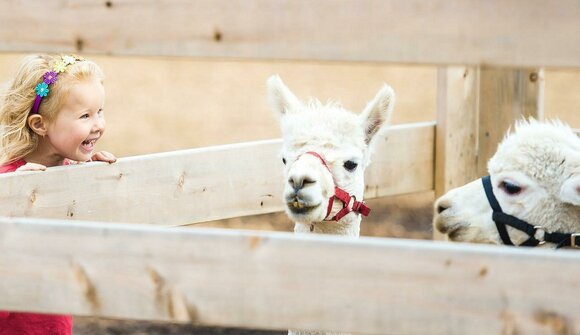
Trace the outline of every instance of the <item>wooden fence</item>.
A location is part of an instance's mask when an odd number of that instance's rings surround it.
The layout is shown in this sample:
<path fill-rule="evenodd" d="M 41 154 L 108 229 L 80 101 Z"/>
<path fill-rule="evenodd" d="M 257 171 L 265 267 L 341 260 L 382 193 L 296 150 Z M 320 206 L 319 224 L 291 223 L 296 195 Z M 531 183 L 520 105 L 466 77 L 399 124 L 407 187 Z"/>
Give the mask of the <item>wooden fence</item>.
<path fill-rule="evenodd" d="M 580 254 L 568 251 L 530 250 L 474 245 L 368 238 L 354 240 L 333 236 L 295 236 L 291 234 L 163 227 L 281 210 L 281 168 L 276 155 L 280 142 L 276 140 L 125 158 L 114 164 L 95 163 L 51 169 L 42 173 L 17 173 L 0 176 L 0 254 L 0 309 L 185 322 L 213 325 L 277 329 L 318 329 L 375 334 L 549 334 L 572 334 L 580 331 L 579 302 L 576 292 L 580 286 Z M 543 67 L 580 67 L 580 2 L 569 0 L 556 2 L 503 0 L 479 1 L 446 0 L 340 1 L 183 1 L 9 1 L 0 3 L 0 52 L 36 51 L 236 58 L 334 60 L 438 64 L 438 112 L 436 124 L 414 124 L 395 127 L 387 141 L 382 140 L 367 175 L 367 197 L 379 197 L 434 189 L 437 195 L 480 176 L 501 135 L 520 115 L 543 118 Z"/>
<path fill-rule="evenodd" d="M 270 140 L 123 158 L 114 164 L 94 163 L 49 169 L 49 174 L 25 173 L 0 175 L 0 214 L 11 216 L 146 223 L 165 225 L 177 225 L 249 215 L 268 213 L 283 210 L 282 190 L 283 186 L 282 163 L 278 157 L 281 146 L 281 140 Z M 370 198 L 432 190 L 435 127 L 433 123 L 394 126 L 386 138 L 379 139 L 373 162 L 368 171 L 366 197 Z"/>

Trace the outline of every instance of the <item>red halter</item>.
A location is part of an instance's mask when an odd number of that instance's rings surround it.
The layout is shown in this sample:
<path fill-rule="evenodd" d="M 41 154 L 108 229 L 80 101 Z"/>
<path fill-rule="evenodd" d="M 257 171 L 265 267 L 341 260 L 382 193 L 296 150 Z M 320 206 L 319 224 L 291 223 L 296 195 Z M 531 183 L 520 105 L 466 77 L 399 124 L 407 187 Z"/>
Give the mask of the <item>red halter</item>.
<path fill-rule="evenodd" d="M 327 212 L 324 221 L 337 221 L 349 213 L 352 212 L 360 213 L 364 216 L 368 216 L 371 210 L 363 201 L 357 201 L 355 196 L 350 194 L 337 186 L 335 186 L 335 192 L 334 196 L 330 198 L 327 208 Z M 331 219 L 326 219 L 331 213 L 335 197 L 336 198 L 343 202 L 343 208 L 335 215 Z M 327 169 L 332 175 L 332 173 L 326 162 L 322 156 L 315 152 L 310 151 L 305 153 L 312 155 L 318 158 Z"/>

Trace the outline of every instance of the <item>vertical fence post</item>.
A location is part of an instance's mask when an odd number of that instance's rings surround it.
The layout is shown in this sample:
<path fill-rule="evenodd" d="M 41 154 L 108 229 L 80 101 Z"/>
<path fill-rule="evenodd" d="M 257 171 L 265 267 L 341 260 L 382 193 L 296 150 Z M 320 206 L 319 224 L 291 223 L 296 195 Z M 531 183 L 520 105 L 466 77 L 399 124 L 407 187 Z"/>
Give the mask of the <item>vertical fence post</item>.
<path fill-rule="evenodd" d="M 498 144 L 515 121 L 523 117 L 532 117 L 543 120 L 543 94 L 544 78 L 543 71 L 538 69 L 511 69 L 467 67 L 443 67 L 438 69 L 438 91 L 434 190 L 436 198 L 453 188 L 460 186 L 487 173 L 487 161 L 495 152 Z M 441 238 L 436 232 L 435 239 Z"/>
<path fill-rule="evenodd" d="M 480 69 L 479 114 L 478 159 L 477 176 L 487 175 L 487 162 L 495 152 L 498 144 L 502 139 L 508 130 L 518 119 L 532 117 L 540 120 L 543 119 L 543 102 L 544 74 L 542 69 L 511 69 L 485 68 Z"/>
<path fill-rule="evenodd" d="M 435 173 L 435 196 L 439 197 L 450 189 L 462 185 L 476 177 L 478 129 L 478 111 L 479 69 L 475 67 L 443 67 L 438 69 L 437 84 L 438 95 L 437 110 Z"/>

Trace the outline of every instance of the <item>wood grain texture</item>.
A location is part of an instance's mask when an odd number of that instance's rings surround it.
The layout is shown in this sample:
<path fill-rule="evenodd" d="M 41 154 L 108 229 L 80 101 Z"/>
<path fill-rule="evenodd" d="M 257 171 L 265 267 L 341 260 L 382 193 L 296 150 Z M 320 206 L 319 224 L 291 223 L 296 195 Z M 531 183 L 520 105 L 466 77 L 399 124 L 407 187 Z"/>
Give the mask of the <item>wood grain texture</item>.
<path fill-rule="evenodd" d="M 0 1 L 0 51 L 19 52 L 41 51 L 52 52 L 76 52 L 121 55 L 150 55 L 268 59 L 363 61 L 380 62 L 521 66 L 580 67 L 580 3 L 574 0 L 544 1 L 492 0 L 488 1 L 438 0 L 433 1 L 411 0 L 323 0 L 314 2 L 305 0 L 217 0 L 176 1 L 130 0 L 42 1 Z"/>
<path fill-rule="evenodd" d="M 123 158 L 112 164 L 98 163 L 52 168 L 45 172 L 31 173 L 13 173 L 0 175 L 0 215 L 14 217 L 33 217 L 121 222 L 151 223 L 165 225 L 178 225 L 241 216 L 283 211 L 282 191 L 283 187 L 282 164 L 279 158 L 281 140 L 268 140 Z M 394 126 L 388 135 L 389 139 L 379 138 L 373 162 L 368 170 L 367 197 L 375 197 L 432 190 L 434 123 L 429 123 Z"/>
<path fill-rule="evenodd" d="M 445 243 L 440 242 L 369 238 L 352 239 L 336 236 L 321 236 L 211 229 L 164 228 L 140 225 L 0 218 L 0 310 L 24 310 L 133 319 L 161 320 L 211 325 L 277 329 L 317 329 L 374 334 L 572 334 L 580 328 L 578 289 L 580 282 L 580 256 L 578 252 Z"/>
<path fill-rule="evenodd" d="M 499 144 L 510 128 L 512 129 L 517 120 L 527 119 L 531 117 L 537 120 L 543 120 L 544 116 L 543 100 L 544 96 L 544 71 L 540 69 L 505 69 L 484 67 L 480 70 L 479 101 L 479 124 L 477 148 L 478 152 L 477 169 L 477 176 L 487 175 L 487 162 L 495 153 Z"/>
<path fill-rule="evenodd" d="M 477 147 L 479 120 L 478 100 L 479 96 L 480 73 L 478 67 L 443 67 L 438 70 L 438 81 L 437 85 L 438 93 L 436 140 L 435 194 L 437 198 L 451 189 L 461 186 L 477 178 L 477 166 L 478 154 Z"/>
<path fill-rule="evenodd" d="M 472 180 L 487 174 L 487 162 L 495 154 L 498 145 L 516 121 L 532 117 L 538 120 L 543 120 L 544 77 L 542 69 L 520 69 L 477 67 L 447 67 L 439 69 L 438 82 L 438 98 L 436 172 L 436 196 L 440 196 L 451 189 L 463 185 Z"/>

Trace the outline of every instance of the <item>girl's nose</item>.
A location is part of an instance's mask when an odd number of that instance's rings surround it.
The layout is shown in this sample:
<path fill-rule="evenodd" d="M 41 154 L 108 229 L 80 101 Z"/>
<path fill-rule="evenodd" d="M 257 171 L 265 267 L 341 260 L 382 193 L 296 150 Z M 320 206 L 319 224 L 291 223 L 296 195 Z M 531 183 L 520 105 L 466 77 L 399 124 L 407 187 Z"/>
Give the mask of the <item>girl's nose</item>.
<path fill-rule="evenodd" d="M 103 132 L 103 131 L 105 127 L 105 121 L 103 117 L 97 117 L 97 118 L 93 124 L 92 132 Z"/>

